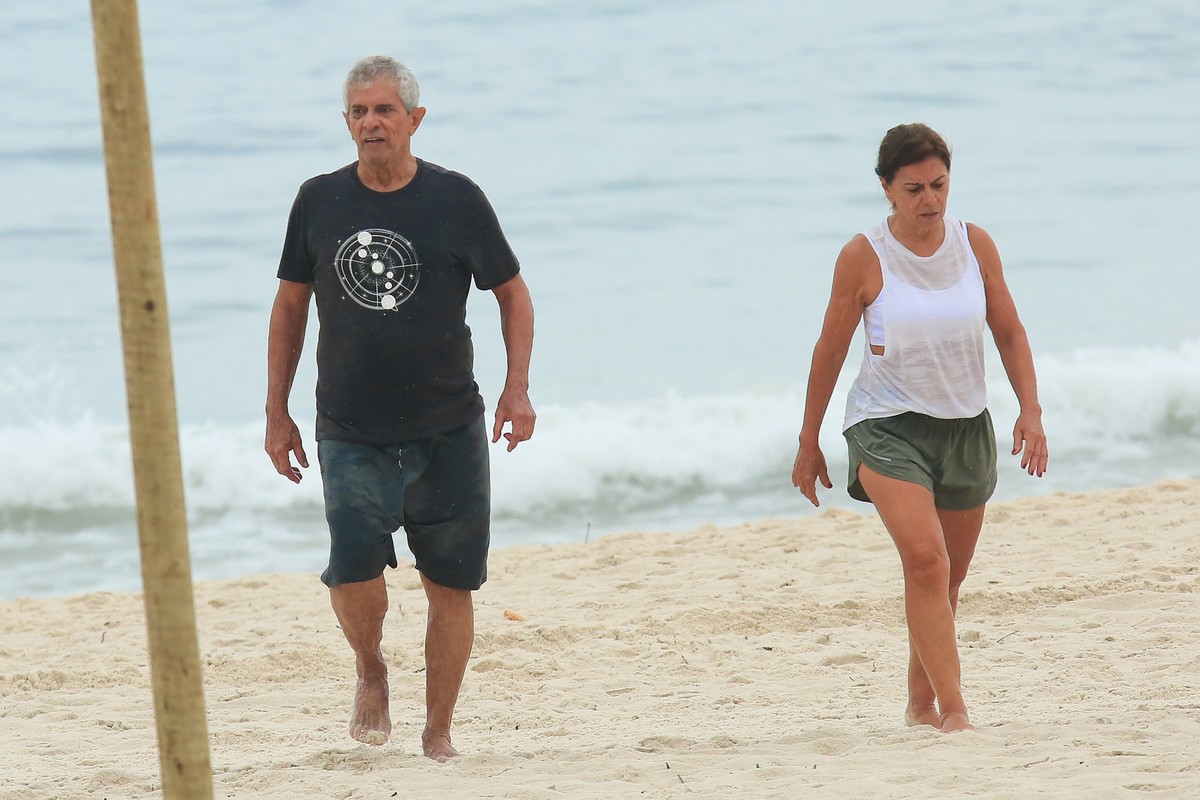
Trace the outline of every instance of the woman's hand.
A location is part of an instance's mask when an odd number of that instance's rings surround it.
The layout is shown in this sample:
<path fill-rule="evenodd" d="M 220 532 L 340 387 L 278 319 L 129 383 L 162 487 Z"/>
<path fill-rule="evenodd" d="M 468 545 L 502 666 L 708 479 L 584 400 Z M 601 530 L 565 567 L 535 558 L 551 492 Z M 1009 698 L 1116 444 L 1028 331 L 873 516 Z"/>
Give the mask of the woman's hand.
<path fill-rule="evenodd" d="M 1047 469 L 1048 455 L 1047 439 L 1042 426 L 1040 413 L 1022 411 L 1015 423 L 1012 455 L 1021 454 L 1021 467 L 1030 475 L 1043 476 Z"/>
<path fill-rule="evenodd" d="M 816 484 L 818 479 L 825 488 L 830 489 L 833 485 L 828 476 L 828 471 L 825 458 L 818 444 L 808 444 L 800 443 L 792 472 L 792 482 L 815 507 L 819 507 Z"/>

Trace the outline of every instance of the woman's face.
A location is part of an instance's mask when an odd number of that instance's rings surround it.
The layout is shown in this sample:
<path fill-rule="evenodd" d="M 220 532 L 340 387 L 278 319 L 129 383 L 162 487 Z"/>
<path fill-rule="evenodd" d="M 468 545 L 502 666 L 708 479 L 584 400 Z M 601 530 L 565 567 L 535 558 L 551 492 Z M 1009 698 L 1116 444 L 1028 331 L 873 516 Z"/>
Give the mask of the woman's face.
<path fill-rule="evenodd" d="M 900 168 L 890 183 L 881 181 L 886 196 L 900 219 L 915 226 L 925 227 L 941 221 L 946 209 L 950 180 L 949 169 L 938 156 L 931 156 L 923 161 Z"/>

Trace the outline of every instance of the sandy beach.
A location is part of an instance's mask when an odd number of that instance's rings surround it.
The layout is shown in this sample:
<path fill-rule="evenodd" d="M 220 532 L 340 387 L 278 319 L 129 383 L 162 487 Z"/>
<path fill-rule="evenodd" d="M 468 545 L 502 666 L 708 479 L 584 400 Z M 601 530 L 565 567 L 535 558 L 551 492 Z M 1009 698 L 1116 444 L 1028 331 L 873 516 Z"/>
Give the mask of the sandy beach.
<path fill-rule="evenodd" d="M 219 798 L 933 798 L 1200 798 L 1200 481 L 1178 480 L 1133 489 L 1024 499 L 990 506 L 977 558 L 962 595 L 958 629 L 966 695 L 978 731 L 950 736 L 902 725 L 906 647 L 898 558 L 876 517 L 846 511 L 680 534 L 625 534 L 569 545 L 501 549 L 492 554 L 489 583 L 477 594 L 477 641 L 456 715 L 455 743 L 464 756 L 443 766 L 421 757 L 423 596 L 415 572 L 405 566 L 388 574 L 391 603 L 383 647 L 391 665 L 393 739 L 380 748 L 356 744 L 345 732 L 354 679 L 352 661 L 316 575 L 264 575 L 197 585 L 197 608 L 215 788 Z M 160 798 L 141 598 L 138 594 L 96 594 L 0 603 L 0 799 Z"/>

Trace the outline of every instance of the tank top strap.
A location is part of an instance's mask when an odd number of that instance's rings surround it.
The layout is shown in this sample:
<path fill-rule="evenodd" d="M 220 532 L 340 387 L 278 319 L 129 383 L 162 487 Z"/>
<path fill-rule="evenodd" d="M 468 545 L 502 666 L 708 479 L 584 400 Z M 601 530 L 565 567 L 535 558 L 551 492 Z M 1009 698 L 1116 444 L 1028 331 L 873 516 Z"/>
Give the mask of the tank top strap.
<path fill-rule="evenodd" d="M 886 293 L 886 289 L 882 289 L 874 301 L 863 310 L 863 323 L 867 341 L 867 347 L 873 346 L 886 347 L 883 310 Z M 883 225 L 887 224 L 886 220 L 867 229 L 862 232 L 876 254 L 880 266 L 881 278 L 886 287 L 888 280 L 888 264 L 885 252 Z"/>
<path fill-rule="evenodd" d="M 886 221 L 875 225 L 863 231 L 862 233 L 874 251 L 880 263 L 881 269 L 886 268 L 886 259 L 883 242 L 884 238 L 883 227 Z"/>
<path fill-rule="evenodd" d="M 954 222 L 953 226 L 959 234 L 962 242 L 967 248 L 973 252 L 973 248 L 971 248 L 969 239 L 968 224 L 966 221 L 957 218 L 952 222 Z"/>

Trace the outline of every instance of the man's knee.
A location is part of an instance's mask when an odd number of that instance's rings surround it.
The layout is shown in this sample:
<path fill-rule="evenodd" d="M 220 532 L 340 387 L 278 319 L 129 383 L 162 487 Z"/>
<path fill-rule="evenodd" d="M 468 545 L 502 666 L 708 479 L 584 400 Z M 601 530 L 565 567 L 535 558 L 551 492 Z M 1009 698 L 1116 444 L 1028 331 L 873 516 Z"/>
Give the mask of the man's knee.
<path fill-rule="evenodd" d="M 438 584 L 422 573 L 422 582 L 429 604 L 431 612 L 441 615 L 458 615 L 473 610 L 473 591 L 468 589 L 459 589 Z"/>

